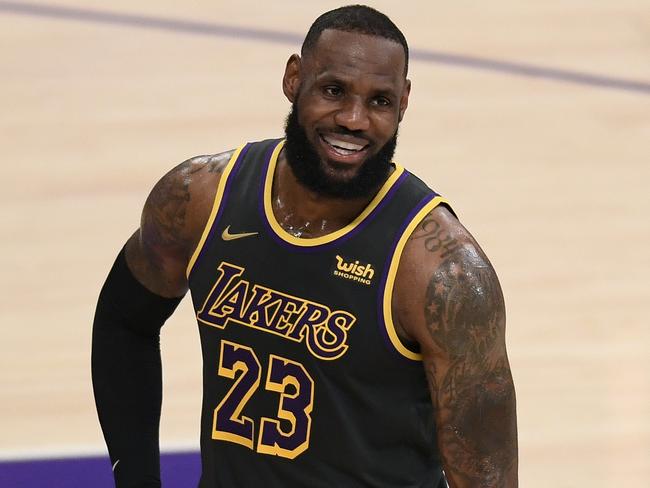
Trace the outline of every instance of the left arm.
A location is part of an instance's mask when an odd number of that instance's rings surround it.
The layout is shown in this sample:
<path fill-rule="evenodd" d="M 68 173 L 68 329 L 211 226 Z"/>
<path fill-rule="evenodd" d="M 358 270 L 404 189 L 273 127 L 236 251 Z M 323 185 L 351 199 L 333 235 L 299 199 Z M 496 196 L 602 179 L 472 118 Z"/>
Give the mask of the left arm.
<path fill-rule="evenodd" d="M 517 438 L 515 394 L 505 343 L 505 307 L 499 282 L 489 261 L 473 238 L 445 208 L 436 208 L 426 217 L 410 238 L 401 261 L 396 284 L 396 307 L 399 326 L 406 337 L 415 339 L 420 344 L 431 397 L 434 408 L 439 448 L 447 480 L 451 488 L 478 487 L 503 487 L 512 488 L 517 486 Z"/>

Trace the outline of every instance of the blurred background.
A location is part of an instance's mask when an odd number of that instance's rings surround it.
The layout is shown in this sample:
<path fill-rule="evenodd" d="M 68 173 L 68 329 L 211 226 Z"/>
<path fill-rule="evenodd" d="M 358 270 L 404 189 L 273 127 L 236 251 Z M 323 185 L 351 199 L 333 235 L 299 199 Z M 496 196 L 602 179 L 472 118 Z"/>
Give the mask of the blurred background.
<path fill-rule="evenodd" d="M 521 487 L 646 487 L 650 474 L 650 191 L 650 4 L 647 0 L 550 0 L 543 2 L 457 0 L 453 1 L 368 1 L 370 5 L 388 14 L 404 32 L 412 49 L 410 105 L 401 128 L 396 159 L 447 197 L 490 257 L 500 277 L 507 301 L 509 350 L 518 396 Z M 164 0 L 52 1 L 45 3 L 0 1 L 0 140 L 2 176 L 0 250 L 0 461 L 97 455 L 106 453 L 94 406 L 89 369 L 91 323 L 98 291 L 119 249 L 138 225 L 141 208 L 151 187 L 168 169 L 191 156 L 225 151 L 246 141 L 280 136 L 288 106 L 279 86 L 285 64 L 318 14 L 342 4 L 337 2 Z M 164 399 L 160 442 L 164 451 L 198 450 L 201 387 L 200 346 L 188 297 L 163 330 Z"/>

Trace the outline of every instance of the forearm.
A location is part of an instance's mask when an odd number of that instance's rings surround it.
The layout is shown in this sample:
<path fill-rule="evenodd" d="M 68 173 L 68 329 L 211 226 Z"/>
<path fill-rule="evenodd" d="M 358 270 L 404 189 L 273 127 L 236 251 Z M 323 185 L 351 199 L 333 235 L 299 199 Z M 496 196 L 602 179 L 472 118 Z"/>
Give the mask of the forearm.
<path fill-rule="evenodd" d="M 92 378 L 98 414 L 113 466 L 117 487 L 160 487 L 158 433 L 162 393 L 162 379 L 159 343 L 159 331 L 166 318 L 170 315 L 180 300 L 160 297 L 148 291 L 130 273 L 121 252 L 102 289 L 96 311 L 93 329 L 92 358 Z"/>
<path fill-rule="evenodd" d="M 94 327 L 93 336 L 92 371 L 94 393 L 99 418 L 114 469 L 117 486 L 122 486 L 121 480 L 132 480 L 138 483 L 148 483 L 152 486 L 160 486 L 159 473 L 158 428 L 162 394 L 161 369 L 160 356 L 156 342 L 139 337 L 131 331 L 121 328 L 119 324 L 109 324 L 112 329 Z M 130 467 L 137 465 L 138 473 L 137 478 L 128 472 Z M 145 484 L 136 486 L 150 486 Z"/>
<path fill-rule="evenodd" d="M 518 462 L 517 453 L 517 433 L 515 392 L 510 371 L 506 364 L 497 364 L 479 376 L 467 375 L 467 365 L 451 368 L 439 388 L 437 398 L 438 407 L 437 422 L 439 444 L 444 467 L 450 488 L 514 488 L 518 486 L 517 475 Z"/>

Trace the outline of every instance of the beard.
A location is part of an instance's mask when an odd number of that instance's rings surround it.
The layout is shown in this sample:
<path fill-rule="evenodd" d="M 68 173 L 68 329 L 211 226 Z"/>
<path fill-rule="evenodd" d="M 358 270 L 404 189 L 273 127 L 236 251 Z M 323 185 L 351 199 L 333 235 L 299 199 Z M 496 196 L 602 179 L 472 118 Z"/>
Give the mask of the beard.
<path fill-rule="evenodd" d="M 355 174 L 348 178 L 337 178 L 330 173 L 327 166 L 337 167 L 336 163 L 327 163 L 322 161 L 314 146 L 308 139 L 304 128 L 299 121 L 297 104 L 294 102 L 285 124 L 285 132 L 286 140 L 284 148 L 286 152 L 286 159 L 297 180 L 310 190 L 325 196 L 344 199 L 351 199 L 372 196 L 386 180 L 391 170 L 391 163 L 397 143 L 397 130 L 388 142 L 375 154 L 367 158 Z M 358 135 L 353 132 L 340 129 L 339 133 L 347 133 L 351 135 Z"/>

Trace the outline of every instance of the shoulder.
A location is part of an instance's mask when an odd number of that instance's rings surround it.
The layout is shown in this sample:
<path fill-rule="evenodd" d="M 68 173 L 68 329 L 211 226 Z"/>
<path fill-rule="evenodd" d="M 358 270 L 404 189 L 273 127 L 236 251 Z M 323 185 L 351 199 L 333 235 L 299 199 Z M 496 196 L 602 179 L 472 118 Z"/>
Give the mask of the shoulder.
<path fill-rule="evenodd" d="M 489 320 L 497 328 L 501 327 L 505 319 L 502 293 L 497 276 L 489 260 L 475 239 L 450 211 L 443 206 L 438 206 L 428 213 L 417 226 L 409 237 L 400 261 L 395 286 L 395 311 L 403 333 L 409 338 L 436 348 L 442 347 L 452 354 L 462 354 L 462 350 L 455 351 L 454 331 L 462 329 L 461 335 L 465 336 L 470 328 Z"/>
<path fill-rule="evenodd" d="M 164 296 L 177 296 L 183 294 L 187 287 L 185 271 L 188 262 L 201 237 L 204 228 L 209 218 L 220 179 L 234 151 L 227 151 L 219 154 L 198 156 L 188 159 L 175 167 L 161 178 L 152 189 L 144 205 L 139 228 L 126 244 L 126 258 L 131 270 L 139 281 L 152 291 Z"/>
<path fill-rule="evenodd" d="M 157 245 L 163 245 L 180 253 L 188 259 L 198 241 L 209 216 L 221 176 L 234 151 L 227 151 L 220 154 L 196 156 L 183 162 L 171 170 L 158 181 L 147 198 L 142 216 L 141 229 L 143 233 L 150 233 Z"/>

